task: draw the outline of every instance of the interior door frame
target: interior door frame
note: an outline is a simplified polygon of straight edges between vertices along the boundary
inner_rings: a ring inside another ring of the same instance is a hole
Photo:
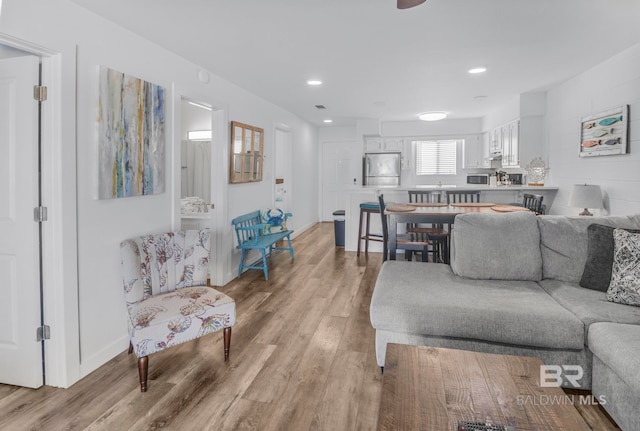
[[[63,150],[62,131],[62,59],[60,53],[0,32],[0,43],[40,57],[42,66],[42,85],[47,87],[47,101],[42,103],[40,128],[41,150],[41,181],[40,192],[43,206],[48,207],[48,220],[42,224],[41,254],[42,258],[42,310],[45,324],[51,327],[51,338],[45,342],[44,368],[45,372],[45,385],[67,387],[80,379],[79,319],[77,269],[77,213],[76,190],[77,181],[75,170],[70,174],[67,166],[76,166],[76,153]],[[75,150],[76,137],[75,128],[65,131],[65,136]],[[72,73],[75,82],[75,59],[73,59]],[[75,96],[73,99],[73,112],[75,112]],[[61,154],[65,154],[63,167]]]
[[[285,169],[284,181],[286,188],[287,198],[287,208],[290,213],[292,210],[292,203],[293,191],[291,187],[291,179],[292,175],[291,171],[292,167],[292,131],[290,127],[283,123],[275,123],[274,126],[273,138],[274,146],[274,153],[272,171],[274,174],[273,194],[272,201],[276,207],[277,205],[275,201],[276,193],[276,186],[275,182],[276,176],[276,164],[278,158],[284,157],[285,161],[284,165]],[[278,154],[278,132],[286,134],[286,141],[284,144],[284,154]]]
[[[229,279],[227,274],[231,271],[231,259],[223,246],[233,239],[226,231],[231,231],[228,216],[228,185],[225,179],[229,177],[229,130],[227,116],[228,108],[226,104],[213,101],[206,95],[201,94],[195,95],[187,91],[176,91],[174,107],[176,112],[181,112],[180,105],[183,99],[200,102],[212,107],[211,118],[212,137],[211,142],[211,203],[215,207],[209,209],[213,214],[210,229],[212,246],[210,268],[210,283],[214,286],[223,286]],[[173,192],[175,200],[172,226],[174,230],[180,229],[181,224],[180,211],[181,183],[180,185],[181,171],[180,167],[181,123],[181,115],[174,129],[173,171],[176,178],[173,182]]]

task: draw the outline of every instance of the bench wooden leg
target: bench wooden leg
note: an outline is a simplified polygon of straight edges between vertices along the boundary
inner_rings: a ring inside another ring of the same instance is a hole
[[[238,278],[240,278],[242,271],[244,267],[244,263],[246,254],[246,249],[242,249],[241,258],[241,259],[238,270]]]
[[[291,242],[290,236],[287,236],[287,240],[289,249],[290,256],[292,261],[294,260],[294,251]]]
[[[265,278],[265,280],[268,280],[268,273],[267,260],[266,251],[263,247],[263,249],[261,249],[262,258],[263,266],[263,270]]]
[[[225,327],[223,331],[224,335],[224,358],[225,362],[229,360],[230,344],[232,329],[231,327]]]
[[[138,367],[140,384],[140,388],[141,392],[146,392],[147,390],[148,367],[148,356],[145,356],[138,358]]]

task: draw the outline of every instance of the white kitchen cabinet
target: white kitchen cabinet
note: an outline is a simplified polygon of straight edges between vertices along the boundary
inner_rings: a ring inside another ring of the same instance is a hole
[[[382,138],[376,137],[374,138],[365,138],[365,152],[402,152],[403,142],[403,138]]]
[[[519,152],[519,144],[520,124],[520,120],[515,120],[501,127],[502,143],[502,167],[507,168],[520,167]]]
[[[490,144],[490,133],[484,133],[483,135],[475,136],[477,137],[466,138],[464,142],[463,161],[463,169],[482,168],[491,168],[489,159],[488,161]]]
[[[498,127],[493,129],[489,131],[488,136],[489,134],[489,152],[493,154],[502,152],[502,129]]]

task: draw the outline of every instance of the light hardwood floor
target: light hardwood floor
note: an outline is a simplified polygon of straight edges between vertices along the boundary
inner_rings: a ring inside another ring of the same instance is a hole
[[[36,390],[0,385],[0,430],[219,430],[371,430],[376,428],[382,381],[382,376],[375,360],[374,333],[369,320],[369,303],[381,261],[381,253],[362,254],[358,260],[355,253],[334,247],[332,223],[320,223],[294,240],[296,259],[292,264],[286,252],[275,257],[270,264],[270,281],[264,281],[261,271],[250,271],[220,290],[236,299],[238,320],[233,329],[230,361],[224,364],[221,332],[163,351],[150,357],[149,390],[143,394],[139,392],[136,359],[124,351],[106,364],[68,389],[45,387]],[[615,429],[598,408],[594,407],[581,412],[588,422],[597,430]]]

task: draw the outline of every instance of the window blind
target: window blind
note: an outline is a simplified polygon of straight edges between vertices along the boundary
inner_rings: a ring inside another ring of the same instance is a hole
[[[457,140],[439,140],[437,141],[414,141],[416,150],[416,175],[456,175],[457,147]]]

